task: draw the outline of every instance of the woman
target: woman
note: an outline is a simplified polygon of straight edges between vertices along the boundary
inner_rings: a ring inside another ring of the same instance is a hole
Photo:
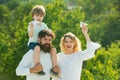
[[[95,50],[99,48],[100,46],[100,45],[91,41],[88,34],[88,30],[87,26],[83,24],[82,28],[81,28],[86,40],[87,44],[87,49],[83,51],[81,49],[81,44],[79,40],[74,34],[70,32],[65,34],[61,39],[60,45],[61,51],[62,52],[57,55],[58,57],[58,63],[60,67],[61,71],[60,76],[59,78],[53,78],[53,80],[80,80],[81,73],[82,69],[82,65],[83,61],[91,58],[94,56]]]

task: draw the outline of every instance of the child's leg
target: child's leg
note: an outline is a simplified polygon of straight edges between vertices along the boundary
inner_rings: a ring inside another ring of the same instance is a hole
[[[34,61],[34,65],[42,64],[40,62],[40,47],[39,46],[35,46],[34,51],[33,57]]]
[[[35,46],[34,51],[33,57],[34,61],[34,65],[40,65],[42,68],[42,65],[40,61],[40,46]],[[44,73],[43,70],[39,72],[38,73],[38,74],[45,75],[45,71]]]
[[[55,53],[57,53],[55,48],[52,48],[51,51],[52,65],[52,71],[56,73],[56,74],[60,73],[60,69],[57,63],[57,54]]]

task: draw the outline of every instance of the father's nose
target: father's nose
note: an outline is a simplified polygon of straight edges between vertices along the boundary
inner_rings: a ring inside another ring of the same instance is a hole
[[[47,39],[47,43],[50,43],[49,39],[48,41]]]

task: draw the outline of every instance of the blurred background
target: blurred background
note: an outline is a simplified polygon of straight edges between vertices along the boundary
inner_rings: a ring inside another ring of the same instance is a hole
[[[70,32],[74,33],[81,41],[83,50],[86,48],[86,43],[83,35],[79,26],[80,26],[80,21],[86,22],[88,25],[89,30],[89,34],[93,42],[94,41],[100,43],[102,47],[95,53],[96,55],[95,57],[84,62],[83,67],[81,78],[81,80],[120,80],[120,0],[0,0],[0,80],[25,80],[25,77],[17,76],[16,77],[15,70],[22,57],[28,50],[27,42],[28,40],[28,35],[27,30],[28,24],[32,19],[30,14],[31,8],[37,4],[42,5],[46,8],[46,15],[43,21],[44,22],[55,32],[56,36],[56,37],[53,42],[53,45],[57,48],[57,52],[60,52],[59,44],[61,38],[65,33]]]

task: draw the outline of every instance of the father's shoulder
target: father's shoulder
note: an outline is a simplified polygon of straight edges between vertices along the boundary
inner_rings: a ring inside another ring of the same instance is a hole
[[[27,52],[25,54],[23,57],[25,57],[32,56],[34,51],[32,49]]]

